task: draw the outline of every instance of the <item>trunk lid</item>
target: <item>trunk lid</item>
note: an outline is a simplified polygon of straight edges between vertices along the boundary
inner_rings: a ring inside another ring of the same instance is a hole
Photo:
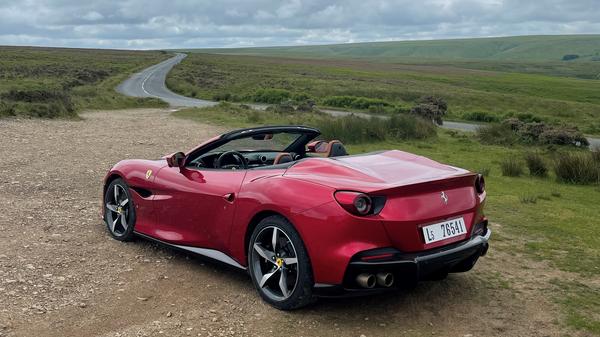
[[[370,218],[382,222],[394,247],[405,252],[412,252],[430,249],[466,239],[470,235],[471,229],[478,217],[479,199],[474,188],[476,175],[466,170],[442,164],[424,157],[396,150],[363,155],[334,158],[317,158],[304,160],[289,168],[284,175],[301,179],[305,179],[335,188],[337,190],[349,190],[367,193],[373,196],[386,196],[385,206],[379,214]],[[461,217],[463,218],[467,230],[465,234],[425,245],[422,230],[423,226],[432,224]]]

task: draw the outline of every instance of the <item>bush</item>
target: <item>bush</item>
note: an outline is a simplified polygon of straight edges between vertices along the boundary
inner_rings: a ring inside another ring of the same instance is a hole
[[[500,118],[497,116],[483,112],[470,112],[463,114],[463,119],[471,121],[490,123],[493,123],[500,122]]]
[[[530,113],[520,113],[516,115],[516,118],[521,121],[527,123],[540,123],[545,121],[540,117]]]
[[[447,105],[446,101],[442,98],[433,96],[427,96],[420,99],[417,105],[413,107],[410,111],[410,113],[421,117],[436,124],[441,125],[443,124],[443,117],[447,112]]]
[[[512,145],[518,142],[530,144],[557,145],[570,145],[580,147],[588,147],[589,143],[585,136],[575,127],[567,126],[554,126],[539,122],[524,122],[516,118],[509,118],[504,120],[501,124],[493,124],[481,127],[477,130],[477,136],[481,142],[485,144]]]
[[[324,99],[322,103],[327,106],[331,106],[335,107],[346,108],[362,109],[364,110],[369,109],[373,106],[386,107],[392,105],[386,101],[379,99],[362,97],[350,96],[329,96]]]
[[[13,89],[8,92],[4,93],[0,96],[5,101],[0,108],[0,115],[20,115],[32,117],[53,118],[61,116],[74,116],[76,110],[69,94],[65,90],[47,89],[42,89],[20,90]]]
[[[355,144],[381,141],[386,140],[424,139],[435,135],[437,130],[434,125],[419,118],[407,115],[402,115],[394,116],[388,120],[374,117],[367,119],[352,115],[338,118],[332,117],[324,118],[317,126],[321,131],[325,138],[332,139],[338,139],[344,143]]]
[[[476,136],[479,141],[483,144],[488,144],[509,146],[515,144],[520,141],[517,135],[508,124],[491,124],[489,125],[479,127],[476,131]]]
[[[543,177],[547,176],[547,172],[548,170],[544,159],[539,153],[531,152],[526,154],[525,155],[525,161],[528,168],[531,176]]]
[[[554,170],[558,180],[565,183],[582,184],[595,184],[600,183],[600,163],[594,159],[594,155],[590,152],[565,152],[557,155],[554,164]]]
[[[557,127],[551,127],[547,128],[540,134],[539,139],[540,143],[544,144],[567,145],[573,145],[579,147],[589,147],[589,142],[585,136],[575,127],[563,126],[559,126]]]
[[[255,102],[271,104],[278,104],[290,100],[291,94],[288,90],[280,89],[258,89],[253,96],[253,99]]]
[[[500,163],[502,175],[504,176],[515,177],[522,175],[523,171],[522,163],[517,159],[513,157],[509,157],[505,159]]]
[[[579,58],[579,55],[575,54],[567,54],[562,57],[563,62],[564,61],[569,61],[574,60]]]
[[[229,93],[218,93],[213,95],[213,100],[216,101],[231,101],[232,95]]]

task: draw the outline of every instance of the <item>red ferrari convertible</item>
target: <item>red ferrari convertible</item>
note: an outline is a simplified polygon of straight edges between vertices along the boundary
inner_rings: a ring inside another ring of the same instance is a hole
[[[301,126],[272,126],[233,131],[211,139],[186,153],[178,152],[159,160],[124,160],[115,165],[106,175],[103,194],[103,216],[110,233],[115,239],[124,241],[139,236],[211,258],[248,271],[261,297],[276,308],[287,310],[304,306],[317,297],[379,292],[422,280],[442,279],[449,273],[469,271],[487,251],[490,233],[483,210],[486,195],[483,176],[402,151],[385,151],[349,156],[340,141],[314,141],[321,134],[317,129]]]

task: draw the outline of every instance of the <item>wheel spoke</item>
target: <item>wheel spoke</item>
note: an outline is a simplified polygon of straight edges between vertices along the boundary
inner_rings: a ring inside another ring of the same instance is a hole
[[[126,231],[128,226],[127,221],[125,214],[120,214],[121,222],[121,226],[122,226],[124,231]]]
[[[260,285],[261,288],[263,288],[268,280],[281,269],[278,268],[273,271],[273,272],[265,274],[262,278],[259,285]]]
[[[283,258],[284,262],[286,265],[290,265],[297,264],[298,261],[296,257],[291,257],[287,258]]]
[[[119,218],[122,215],[117,215],[114,220],[111,224],[111,230],[114,234],[116,223],[118,222]]]
[[[287,282],[287,277],[286,273],[284,269],[282,269],[279,281],[279,286],[281,290],[284,297],[288,297],[289,296],[289,292]]]
[[[119,198],[118,200],[119,193],[118,189],[119,185],[114,185],[114,200],[117,205],[119,202]]]
[[[278,234],[278,229],[275,227],[273,227],[272,242],[272,248],[274,253],[277,253],[276,247]]]
[[[117,206],[112,204],[107,203],[106,206],[110,211],[117,213]]]
[[[275,255],[275,253],[267,250],[257,243],[255,243],[254,246],[253,246],[257,253],[266,260],[274,264],[276,264],[276,263],[273,259],[273,258]]]
[[[119,205],[122,207],[126,205],[129,201],[130,200],[126,199],[122,201],[121,201]]]

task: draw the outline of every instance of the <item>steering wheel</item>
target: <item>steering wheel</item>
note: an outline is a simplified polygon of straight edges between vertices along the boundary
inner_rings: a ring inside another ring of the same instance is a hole
[[[215,168],[224,168],[222,165],[223,159],[229,156],[234,158],[236,160],[238,168],[248,169],[248,165],[245,157],[240,153],[232,150],[233,151],[227,151],[221,154],[215,162]]]

